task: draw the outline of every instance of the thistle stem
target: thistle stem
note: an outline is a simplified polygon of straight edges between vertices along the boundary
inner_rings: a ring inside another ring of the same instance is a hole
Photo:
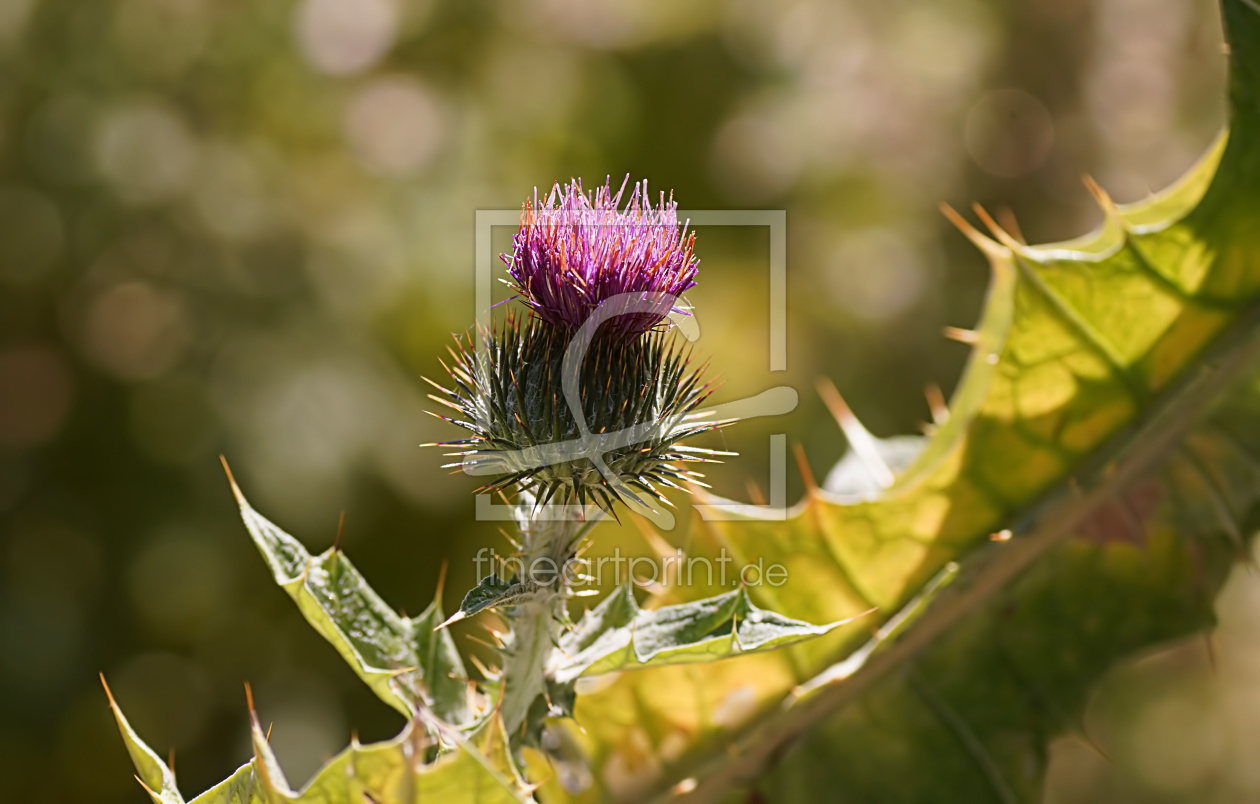
[[[517,517],[524,570],[522,580],[535,582],[540,586],[532,598],[505,611],[510,631],[504,638],[505,647],[502,652],[502,674],[503,680],[501,715],[508,734],[516,734],[526,722],[537,699],[546,697],[546,666],[563,627],[569,580],[566,569],[580,539],[590,524],[581,515],[572,515],[555,506],[538,506],[532,493],[521,493]]]

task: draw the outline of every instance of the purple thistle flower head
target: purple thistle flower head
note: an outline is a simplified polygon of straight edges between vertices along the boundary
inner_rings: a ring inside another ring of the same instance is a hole
[[[574,179],[566,187],[556,183],[544,204],[536,197],[523,205],[520,231],[513,237],[513,254],[501,254],[522,300],[544,321],[571,331],[579,329],[602,303],[615,297],[621,303],[640,298],[648,303],[635,306],[640,312],[615,315],[600,326],[601,332],[629,338],[656,328],[671,311],[687,313],[680,296],[695,285],[699,266],[693,252],[695,234],[678,222],[676,201],[661,194],[657,207],[651,205],[646,182],[636,183],[624,207],[619,209],[628,178],[614,195],[608,181],[591,194],[583,194],[580,180]]]

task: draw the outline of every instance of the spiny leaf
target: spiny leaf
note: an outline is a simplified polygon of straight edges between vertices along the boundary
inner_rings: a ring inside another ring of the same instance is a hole
[[[194,798],[189,804],[248,804],[256,800],[253,793],[255,786],[253,761],[242,766],[227,779]]]
[[[433,633],[430,624],[441,621],[440,601],[436,601],[415,620],[400,616],[379,597],[340,549],[334,547],[318,556],[311,556],[302,544],[256,512],[232,480],[243,521],[279,585],[292,597],[309,623],[332,644],[352,668],[382,700],[408,717],[417,715],[417,701],[423,701],[444,720],[456,724],[468,722],[472,716],[467,689],[463,682],[449,683],[467,675],[449,632]]]
[[[433,711],[444,721],[454,724],[468,723],[474,718],[474,712],[469,700],[469,689],[462,659],[450,633],[444,630],[439,631],[438,626],[444,620],[439,589],[433,602],[418,616],[410,620],[411,640]]]
[[[263,732],[255,710],[251,690],[247,685],[246,689],[250,719],[251,743],[254,754],[253,762],[255,786],[258,795],[268,804],[281,804],[286,800],[292,800],[295,796],[269,744],[268,735]]]
[[[492,574],[484,578],[466,594],[461,603],[460,610],[442,625],[446,625],[473,615],[488,608],[518,605],[536,595],[540,588],[538,584],[531,581],[518,581],[514,579],[504,579]]]
[[[890,677],[818,727],[757,786],[770,801],[807,801],[809,790],[826,789],[845,799],[929,800],[941,788],[964,800],[1037,800],[1048,761],[1046,742],[1058,734],[1075,733],[1092,743],[1081,717],[1096,680],[1117,662],[1141,649],[1212,625],[1212,597],[1243,545],[1232,537],[1260,507],[1260,431],[1254,424],[1260,413],[1260,378],[1254,373],[1236,387],[1186,439],[1162,470],[1119,493],[1084,526],[1081,538],[1055,546],[1027,572],[917,658],[907,671]],[[861,766],[840,767],[819,759],[861,753]],[[904,772],[911,756],[919,762],[917,774]]]
[[[321,767],[307,784],[295,792],[289,785],[255,717],[251,719],[251,737],[255,757],[226,780],[193,799],[189,804],[351,804],[364,801],[379,804],[409,804],[428,801],[475,802],[479,804],[522,804],[532,800],[511,762],[503,729],[497,718],[488,718],[471,740],[457,737],[453,748],[425,763],[426,735],[416,729],[413,720],[395,739],[363,746],[356,741]],[[111,706],[140,778],[157,804],[184,804],[171,772],[133,731],[111,696]]]
[[[572,632],[563,635],[549,675],[560,683],[619,670],[674,664],[705,662],[736,655],[776,649],[828,633],[850,620],[814,625],[753,606],[744,587],[709,599],[649,610],[640,609],[628,584],[585,615]]]
[[[102,674],[101,679],[112,711],[129,754],[137,771],[137,779],[156,804],[184,804],[184,800],[177,789],[174,772],[167,764],[162,762],[152,750],[140,740],[121,711]]]
[[[418,763],[415,758],[423,755],[424,744],[410,725],[394,740],[365,746],[354,743],[327,763],[292,801],[302,804],[317,804],[368,801],[384,804],[419,802],[486,802],[490,804],[515,804],[531,800],[516,776],[503,747],[506,743],[501,727],[488,722],[476,741],[464,741],[429,764]]]
[[[1211,484],[1158,474],[1190,471],[1183,450],[1203,448],[1202,431],[1187,437],[1216,399],[1260,354],[1260,9],[1251,0],[1225,0],[1222,5],[1231,49],[1231,129],[1189,174],[1165,193],[1133,206],[1117,206],[1098,193],[1107,221],[1100,231],[1079,241],[1027,247],[996,228],[993,241],[953,216],[989,259],[993,277],[969,361],[950,405],[949,417],[888,489],[859,487],[860,495],[811,490],[785,523],[758,519],[693,523],[689,552],[710,558],[722,549],[738,563],[760,558],[787,566],[788,584],[748,590],[758,604],[813,622],[841,620],[877,605],[884,626],[874,640],[847,629],[778,652],[715,665],[699,675],[677,667],[623,675],[604,690],[579,697],[576,718],[586,732],[576,736],[592,760],[592,785],[581,797],[640,800],[690,778],[684,798],[710,802],[755,779],[793,743],[829,716],[891,696],[897,707],[872,716],[887,723],[913,708],[945,728],[953,746],[988,745],[972,724],[984,701],[955,698],[945,673],[971,673],[964,634],[1000,619],[1000,601],[1032,606],[1041,589],[1109,582],[1126,591],[1112,603],[1149,627],[1126,631],[1119,612],[1101,618],[1100,640],[1111,639],[1096,663],[1064,671],[1062,693],[1055,678],[1037,679],[1046,700],[1067,702],[1056,727],[1018,716],[1005,724],[1034,752],[1070,721],[1085,689],[1121,654],[1203,625],[1207,603],[1221,576],[1211,556],[1194,564],[1183,543],[1162,541],[1188,505],[1196,515],[1215,507],[1240,516],[1247,500],[1221,472],[1206,471]],[[1087,546],[1091,559],[1071,539],[1090,528],[1107,508],[1153,479],[1171,490],[1160,506],[1164,535],[1147,534],[1139,560],[1131,548]],[[915,744],[882,768],[887,784],[919,771],[934,755],[929,744]],[[924,602],[924,587],[953,564],[962,564],[960,579]],[[1055,611],[1034,605],[1041,618],[1024,630],[1027,640],[1055,631]],[[953,657],[910,671],[913,662],[939,638]],[[988,783],[987,794],[1024,796],[1036,783],[1021,778],[1004,786]],[[1005,769],[1011,757],[971,752],[971,768]],[[1041,647],[1077,656],[1084,637],[1068,628],[1061,643]],[[1237,554],[1223,516],[1208,543]],[[683,602],[716,589],[671,587],[668,602]],[[819,742],[808,749],[845,774],[831,747]],[[912,604],[920,614],[909,627],[888,627]],[[1230,450],[1211,440],[1208,467]],[[737,699],[748,703],[742,718],[723,716]],[[1148,603],[1165,615],[1146,622],[1138,610]],[[1146,599],[1131,575],[1150,573]],[[573,796],[549,786],[560,801]]]

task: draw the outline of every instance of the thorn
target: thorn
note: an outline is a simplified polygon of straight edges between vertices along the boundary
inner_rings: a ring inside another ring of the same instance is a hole
[[[1013,251],[1017,251],[1021,248],[1021,244],[996,222],[980,204],[976,203],[972,206],[976,213],[990,230],[1000,243]]]
[[[499,673],[499,677],[502,681],[503,686],[499,691],[494,710],[494,716],[497,718],[501,717],[501,712],[505,696],[504,693],[506,689],[506,672],[504,670]]]
[[[1006,249],[999,244],[978,231],[948,204],[942,203],[940,209],[947,219],[956,227],[978,248],[987,256],[991,258],[1005,258],[1009,256]]]
[[[926,399],[935,425],[942,426],[948,421],[950,413],[941,388],[936,383],[929,383],[924,390]]]
[[[945,326],[942,331],[946,338],[968,345],[974,346],[980,342],[980,333],[975,331],[951,326]]]
[[[1115,210],[1115,205],[1107,192],[1089,175],[1085,173],[1082,177],[1083,184],[1096,201],[1106,212],[1110,213]]]
[[[767,504],[766,499],[758,485],[752,478],[747,480],[747,489],[751,499],[754,504],[763,506]]]
[[[439,573],[434,599],[440,602],[443,596],[444,586],[449,564],[448,560],[443,560]]]
[[[990,535],[990,541],[997,542],[1008,542],[1013,536],[1012,531],[1008,529],[1003,530]]]
[[[488,680],[492,680],[498,677],[498,673],[490,669],[474,654],[470,654],[469,659],[482,675]]]
[[[308,562],[299,580],[299,587],[305,587],[306,581],[309,574],[309,571],[316,559],[313,556]]]
[[[843,431],[850,445],[877,484],[883,488],[888,488],[895,480],[895,476],[879,452],[877,441],[858,420],[831,381],[826,379],[819,379],[817,386],[818,392]]]
[[[407,667],[403,667],[395,668],[385,671],[385,674],[391,678],[400,677],[409,673],[413,673],[419,669],[417,666],[409,666]]]
[[[1102,747],[1082,726],[1079,735],[1085,744],[1098,754],[1103,760],[1109,764],[1113,764],[1113,760],[1110,756]]]
[[[521,552],[523,549],[519,541],[511,536],[506,529],[500,529],[499,533],[517,552]],[[508,501],[504,498],[505,503]]]
[[[499,640],[510,631],[500,618],[496,617],[498,613],[491,608],[482,611],[488,611],[490,615],[479,626],[494,639]],[[496,630],[496,625],[504,626],[502,630]]]
[[[454,614],[435,628],[434,631],[439,631],[454,623],[462,620],[466,618],[466,614],[462,609]]]
[[[1238,559],[1246,568],[1249,575],[1253,577],[1260,573],[1260,565],[1254,555],[1243,546],[1239,546],[1239,550]]]
[[[173,778],[175,775],[175,748],[170,748],[168,755],[168,766]]]
[[[269,743],[274,723],[269,723],[269,725],[265,735],[265,741]]]
[[[342,539],[345,520],[345,510],[343,509],[340,513],[339,520],[333,551],[335,553],[341,552],[342,546]]]
[[[998,211],[997,218],[1003,229],[1010,233],[1021,245],[1027,245],[1027,240],[1023,234],[1012,209],[1008,206],[1003,206]]]
[[[521,785],[520,789],[523,795],[527,797],[532,797],[533,793],[542,787],[545,783],[549,782],[552,777],[549,777],[536,783]],[[550,766],[551,762],[550,757],[547,757]],[[552,766],[553,774],[554,777],[554,766]]]
[[[1006,234],[1002,228],[979,202],[972,202],[972,211],[980,218],[982,222],[994,237],[1001,237]]]
[[[244,686],[247,699],[247,705],[253,726],[261,730],[259,724],[252,694],[252,689],[249,682],[245,682]]]
[[[1218,665],[1216,651],[1212,632],[1208,631],[1203,633],[1204,639],[1204,645],[1208,661],[1214,675],[1218,674]]]
[[[107,696],[110,707],[117,712],[118,708],[117,704],[107,683],[103,672],[99,672],[100,679]]]
[[[224,455],[220,454],[220,460],[230,485],[233,494],[239,506],[244,506],[247,504],[235,480]]]
[[[677,795],[685,795],[695,790],[698,785],[697,779],[693,777],[689,777],[679,782],[673,787],[671,792]]]
[[[799,470],[806,488],[807,495],[814,495],[818,490],[818,486],[815,479],[806,457],[803,445],[799,442],[794,442],[794,451]]]

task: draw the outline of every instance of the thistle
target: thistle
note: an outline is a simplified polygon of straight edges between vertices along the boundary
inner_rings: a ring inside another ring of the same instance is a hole
[[[626,183],[614,195],[608,183],[588,196],[575,179],[566,188],[556,184],[546,202],[526,202],[512,254],[501,255],[530,316],[509,315],[497,325],[458,340],[448,372],[453,386],[431,397],[455,411],[447,420],[471,432],[469,437],[441,444],[455,449],[450,467],[493,478],[478,491],[513,490],[518,496],[519,554],[523,567],[569,567],[593,521],[584,521],[587,502],[611,513],[618,502],[650,516],[660,514],[654,503],[671,504],[658,487],[685,488],[686,484],[703,484],[698,473],[682,468],[681,463],[711,460],[714,451],[682,445],[681,441],[725,424],[698,410],[713,389],[689,363],[689,353],[666,329],[669,314],[688,312],[679,295],[695,285],[694,235],[678,222],[676,204],[663,196],[653,209],[644,183],[635,185],[624,208],[620,206]],[[524,742],[536,742],[545,716],[572,714],[560,702],[572,700],[571,690],[558,687],[544,668],[567,620],[565,603],[570,595],[567,572],[536,576],[527,569],[504,579],[493,573],[468,594],[451,622],[490,607],[501,609],[511,630],[499,636],[501,703],[503,723]],[[548,503],[578,504],[577,512],[548,510]]]
[[[728,423],[708,418],[698,410],[713,388],[702,379],[703,367],[691,369],[688,355],[663,328],[668,314],[688,311],[679,302],[681,292],[695,285],[694,235],[678,222],[675,203],[662,197],[655,210],[647,199],[646,183],[636,184],[623,210],[618,209],[626,184],[614,194],[608,183],[588,196],[575,179],[566,187],[556,184],[545,203],[526,202],[512,253],[502,255],[524,304],[533,312],[527,320],[513,314],[497,327],[457,341],[448,370],[454,387],[433,384],[443,395],[431,397],[459,414],[445,419],[472,432],[471,437],[441,444],[457,448],[451,465],[472,474],[496,476],[477,491],[516,489],[530,494],[536,504],[593,502],[609,513],[617,500],[645,513],[654,510],[646,497],[670,505],[658,486],[683,489],[689,483],[703,486],[700,474],[680,467],[681,462],[705,462],[718,452],[681,445],[680,441]]]

